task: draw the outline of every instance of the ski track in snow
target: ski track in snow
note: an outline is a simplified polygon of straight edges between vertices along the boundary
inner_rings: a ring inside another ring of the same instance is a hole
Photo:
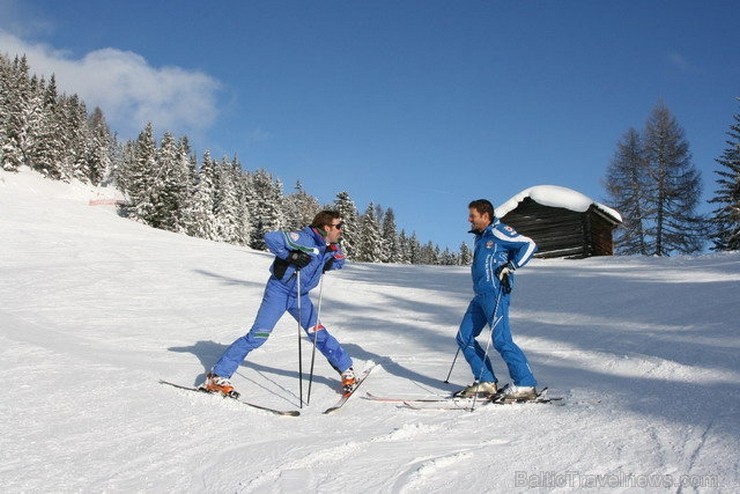
[[[0,490],[4,492],[431,492],[571,491],[654,492],[635,483],[654,475],[662,492],[740,492],[740,405],[739,324],[740,253],[670,258],[613,257],[578,261],[536,260],[519,272],[510,315],[515,339],[523,347],[541,384],[566,400],[564,406],[538,405],[481,406],[475,411],[415,411],[354,396],[336,415],[321,412],[337,400],[338,376],[321,357],[317,358],[311,401],[297,418],[278,417],[217,397],[159,385],[159,378],[192,386],[235,338],[246,332],[260,303],[271,255],[155,230],[119,217],[111,206],[87,206],[90,198],[116,197],[116,191],[50,181],[26,170],[16,175],[0,170],[0,376],[5,384],[0,394]],[[448,385],[443,383],[455,352],[454,334],[471,295],[468,268],[353,264],[325,278],[322,321],[353,355],[356,369],[371,361],[379,363],[362,390],[384,395],[445,394],[471,381],[466,363],[459,358]],[[296,326],[288,316],[281,320],[266,345],[252,353],[233,379],[246,400],[283,409],[298,409]],[[509,378],[497,355],[493,367],[504,384]],[[557,483],[568,472],[572,481]],[[311,345],[304,339],[304,359]]]

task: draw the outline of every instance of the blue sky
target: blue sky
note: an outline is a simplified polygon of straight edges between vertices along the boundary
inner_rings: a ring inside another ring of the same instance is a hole
[[[714,175],[740,95],[740,39],[736,35],[740,12],[735,1],[544,2],[476,1],[307,1],[149,2],[0,0],[0,51],[28,53],[32,68],[39,73],[55,72],[61,89],[79,93],[89,105],[100,105],[121,137],[134,137],[149,119],[157,130],[189,135],[199,155],[207,148],[216,156],[237,154],[247,169],[265,168],[282,179],[288,192],[298,179],[323,202],[331,202],[338,191],[348,190],[362,212],[370,200],[395,210],[399,228],[416,231],[419,238],[456,249],[468,239],[467,202],[485,196],[497,206],[527,187],[543,184],[567,186],[598,200],[605,199],[601,182],[618,141],[630,126],[641,129],[654,105],[662,99],[686,131],[695,164],[703,173],[705,199],[714,192]]]

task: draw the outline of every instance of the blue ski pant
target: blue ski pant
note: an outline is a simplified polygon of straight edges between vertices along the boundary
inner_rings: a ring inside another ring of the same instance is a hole
[[[483,382],[497,382],[491,363],[487,357],[484,362],[485,350],[476,340],[484,327],[493,326],[492,343],[493,347],[502,357],[507,367],[514,384],[520,386],[536,386],[536,382],[523,351],[515,344],[512,338],[509,322],[509,313],[510,294],[501,294],[497,308],[496,303],[498,292],[478,293],[470,303],[466,312],[463,317],[456,339],[459,346],[474,375],[474,379]]]
[[[262,302],[253,325],[249,332],[235,341],[227,348],[211,371],[218,376],[230,378],[249,353],[265,343],[278,321],[287,311],[297,322],[299,317],[298,306],[298,300],[295,293],[290,293],[276,278],[270,278],[265,289]],[[317,319],[317,315],[308,293],[301,296],[301,326],[313,341],[315,333],[317,350],[322,353],[337,371],[342,372],[352,366],[352,360],[336,339],[330,335],[323,325],[319,325],[317,331],[313,332]]]

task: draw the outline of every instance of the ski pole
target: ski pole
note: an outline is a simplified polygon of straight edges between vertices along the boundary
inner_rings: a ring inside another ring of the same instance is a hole
[[[297,298],[298,320],[298,349],[299,371],[299,392],[300,408],[302,408],[303,402],[303,387],[302,350],[302,334],[301,336],[302,328],[301,286],[301,272],[299,268],[296,272],[297,277],[296,280]]]
[[[491,329],[486,347],[483,358],[482,366],[477,379],[476,378],[476,383],[480,383],[485,366],[487,358],[491,345],[493,337],[493,333],[499,321],[496,318],[502,292],[502,289],[499,289],[494,309],[492,318]],[[474,411],[476,405],[478,394],[477,390],[476,390],[471,408],[471,412]]]
[[[324,274],[322,273],[320,280],[316,323],[314,327],[312,342],[313,344],[309,377],[307,396],[306,403],[309,406],[311,394],[312,382],[313,377],[317,342],[317,334],[320,323],[320,319],[322,296],[323,288]]]
[[[459,344],[450,368],[450,369],[446,378],[443,383],[449,383],[449,379],[450,377],[460,352],[460,347]]]

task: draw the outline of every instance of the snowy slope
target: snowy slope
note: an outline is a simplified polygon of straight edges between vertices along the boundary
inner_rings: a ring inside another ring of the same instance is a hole
[[[566,406],[518,405],[463,411],[413,411],[356,397],[334,416],[320,413],[337,399],[338,377],[319,356],[311,403],[297,419],[272,416],[230,401],[162,386],[160,378],[187,384],[196,383],[225,347],[250,326],[266,280],[270,255],[155,230],[118,217],[112,206],[88,206],[89,199],[116,195],[81,185],[47,181],[30,172],[0,175],[0,416],[0,492],[186,492],[498,492],[536,488],[563,493],[581,487],[605,491],[737,492],[740,488],[740,361],[738,357],[740,254],[660,259],[616,258],[535,261],[521,270],[512,310],[512,327],[541,384],[568,398]],[[442,384],[455,352],[454,334],[472,291],[467,268],[355,265],[326,277],[323,321],[352,353],[359,368],[371,360],[381,365],[357,394],[440,393],[465,385],[472,379],[463,361],[458,361],[449,384]],[[297,340],[294,320],[285,316],[266,345],[254,352],[233,379],[247,399],[281,408],[297,408]],[[494,364],[503,383],[508,379],[499,358]]]

